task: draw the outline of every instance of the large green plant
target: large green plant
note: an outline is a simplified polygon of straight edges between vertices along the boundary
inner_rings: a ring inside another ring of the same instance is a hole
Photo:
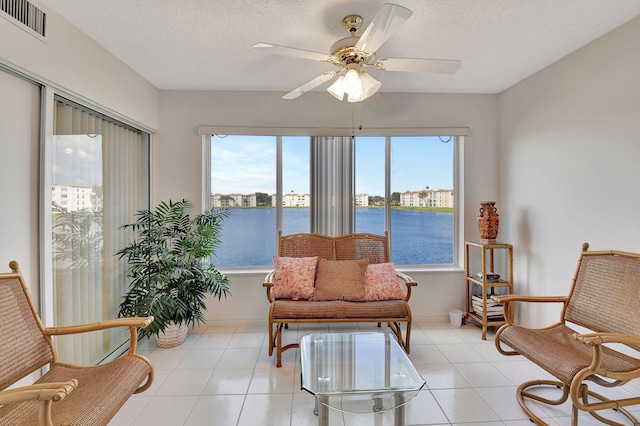
[[[185,324],[191,326],[204,321],[205,299],[207,294],[212,294],[219,299],[230,294],[230,283],[227,277],[212,265],[211,258],[220,242],[219,237],[222,227],[222,220],[228,216],[228,209],[211,209],[190,219],[188,211],[192,206],[190,202],[184,200],[176,202],[162,202],[153,210],[141,210],[136,213],[136,222],[122,226],[135,232],[134,241],[116,254],[129,262],[130,287],[120,306],[119,315],[124,317],[153,315],[154,321],[140,332],[147,336],[163,332],[170,323]]]

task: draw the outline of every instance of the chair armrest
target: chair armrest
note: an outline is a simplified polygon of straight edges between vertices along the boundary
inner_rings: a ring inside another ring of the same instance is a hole
[[[511,295],[494,295],[490,297],[494,302],[504,304],[514,302],[528,302],[551,303],[565,303],[569,300],[567,296],[533,296]]]
[[[65,335],[104,330],[119,327],[128,327],[130,336],[129,341],[129,349],[128,354],[130,355],[135,353],[137,346],[137,328],[145,328],[154,320],[153,316],[147,317],[135,317],[121,318],[86,324],[52,327],[48,327],[43,330],[43,334],[47,336]]]
[[[589,346],[594,346],[609,343],[618,343],[628,345],[640,345],[640,336],[620,334],[616,333],[591,333],[585,334],[575,333],[571,336],[576,340]]]
[[[492,301],[503,305],[504,315],[507,327],[508,326],[514,325],[513,310],[510,306],[510,304],[516,302],[539,303],[562,303],[566,305],[569,299],[567,296],[531,296],[507,294],[509,295],[492,295],[491,298]]]
[[[77,379],[73,379],[65,382],[54,382],[29,385],[0,391],[0,406],[13,403],[31,400],[46,401],[51,401],[56,402],[63,399],[79,385]]]
[[[266,289],[266,295],[269,302],[269,303],[273,303],[273,299],[271,295],[271,289],[274,285],[274,277],[275,271],[270,271],[266,276],[264,280],[263,285]]]
[[[410,298],[411,294],[411,288],[417,286],[418,284],[409,276],[401,272],[397,271],[396,272],[396,276],[406,285],[407,289],[406,291],[405,302],[408,302]]]
[[[592,357],[591,364],[580,371],[576,377],[583,375],[587,376],[592,373],[601,374],[602,362],[603,355],[602,353],[603,345],[609,343],[623,344],[634,349],[640,344],[640,336],[619,334],[617,333],[586,333],[588,334],[573,333],[572,337],[578,341],[592,348]],[[616,372],[610,372],[604,375],[611,380],[619,380],[624,379],[625,382],[630,378],[637,377],[639,370],[637,367],[634,371]],[[606,386],[605,382],[598,378],[592,380],[599,384]]]
[[[153,320],[153,316],[147,317],[139,317],[121,318],[92,323],[76,325],[52,327],[48,327],[43,330],[44,334],[50,336],[59,335],[74,334],[95,331],[103,330],[118,327],[143,328],[147,327]]]

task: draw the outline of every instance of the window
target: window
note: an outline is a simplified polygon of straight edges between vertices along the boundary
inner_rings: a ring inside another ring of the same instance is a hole
[[[132,236],[120,226],[132,222],[136,211],[149,207],[148,163],[149,159],[149,135],[101,114],[62,98],[56,97],[54,111],[54,132],[47,159],[51,172],[47,179],[51,180],[50,206],[48,210],[50,229],[52,276],[45,284],[46,294],[51,294],[51,300],[47,300],[47,312],[51,308],[53,325],[71,325],[117,318],[120,301],[127,289],[126,262],[118,259],[114,254],[126,245]],[[67,362],[90,365],[98,363],[128,339],[128,330],[114,329],[108,331],[61,337],[57,341],[58,356]],[[86,205],[78,203],[79,193],[88,194]],[[77,197],[67,197],[68,192],[75,192]]]
[[[296,233],[310,232],[310,190],[309,185],[310,163],[310,150],[309,137],[282,137],[282,224],[281,228],[284,235]]]
[[[391,151],[391,174],[390,179],[392,206],[390,210],[392,235],[391,240],[392,259],[402,259],[404,264],[454,264],[454,180],[454,137],[446,137],[391,137],[389,142]]]
[[[453,196],[454,180],[454,137],[403,136],[399,137],[370,137],[356,138],[356,232],[384,233],[386,221],[390,221],[391,256],[396,263],[406,265],[439,264],[454,264],[454,200]],[[387,144],[390,158],[389,185],[386,185],[385,163]],[[388,210],[390,218],[385,221],[385,214]],[[384,209],[387,199],[390,209]]]
[[[356,153],[355,166],[356,222],[355,231],[383,235],[385,231],[386,194],[385,175],[385,137],[364,137],[357,138],[355,147]]]
[[[232,213],[225,221],[221,238],[223,242],[217,252],[219,257],[213,260],[219,265],[234,266],[264,265],[269,263],[274,253],[273,240],[276,227],[276,212],[273,206],[272,196],[276,193],[276,137],[268,136],[229,136],[225,137],[213,136],[211,140],[211,198],[213,207],[227,207],[232,209]]]
[[[209,136],[211,169],[210,181],[212,206],[229,207],[232,211],[223,228],[222,243],[213,262],[220,267],[270,266],[276,251],[276,233],[318,232],[333,235],[349,232],[390,233],[392,261],[400,265],[450,265],[456,262],[455,176],[457,147],[461,139],[454,136],[363,136],[359,137],[259,136],[230,135],[226,136]]]

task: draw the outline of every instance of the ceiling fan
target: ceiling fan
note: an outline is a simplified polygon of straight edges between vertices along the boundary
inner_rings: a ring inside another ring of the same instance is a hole
[[[381,46],[412,14],[408,8],[385,2],[361,36],[355,35],[364,23],[360,15],[348,15],[343,20],[343,25],[350,35],[337,41],[332,45],[330,54],[322,53],[262,42],[254,44],[254,49],[270,53],[330,63],[338,67],[338,70],[328,71],[320,75],[282,96],[283,99],[294,99],[330,80],[337,76],[336,81],[326,90],[339,100],[343,100],[346,94],[347,102],[359,102],[375,94],[382,84],[362,69],[370,66],[385,71],[417,72],[453,74],[459,69],[461,63],[457,60],[400,58],[376,58],[376,52]]]

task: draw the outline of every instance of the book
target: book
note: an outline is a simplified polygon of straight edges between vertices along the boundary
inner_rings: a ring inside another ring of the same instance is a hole
[[[504,312],[503,305],[495,302],[488,298],[487,297],[486,304],[486,311],[484,307],[483,308],[482,296],[476,295],[472,295],[472,300],[471,300],[474,311],[480,315],[485,315],[485,313],[488,317],[495,316],[502,316]]]
[[[500,279],[500,275],[496,273],[492,272],[488,272],[487,271],[486,276],[487,281],[494,282],[499,280]],[[482,272],[478,272],[477,275],[477,276],[481,281],[483,277],[483,276]]]
[[[491,316],[502,316],[504,311],[501,309],[498,310],[488,309],[486,313],[486,315]],[[474,311],[479,314],[484,314],[485,312],[481,309],[483,308],[474,306]]]
[[[502,304],[495,302],[488,296],[486,301],[487,307],[498,306],[502,307]],[[472,295],[472,302],[476,302],[482,305],[482,296],[476,295]]]

